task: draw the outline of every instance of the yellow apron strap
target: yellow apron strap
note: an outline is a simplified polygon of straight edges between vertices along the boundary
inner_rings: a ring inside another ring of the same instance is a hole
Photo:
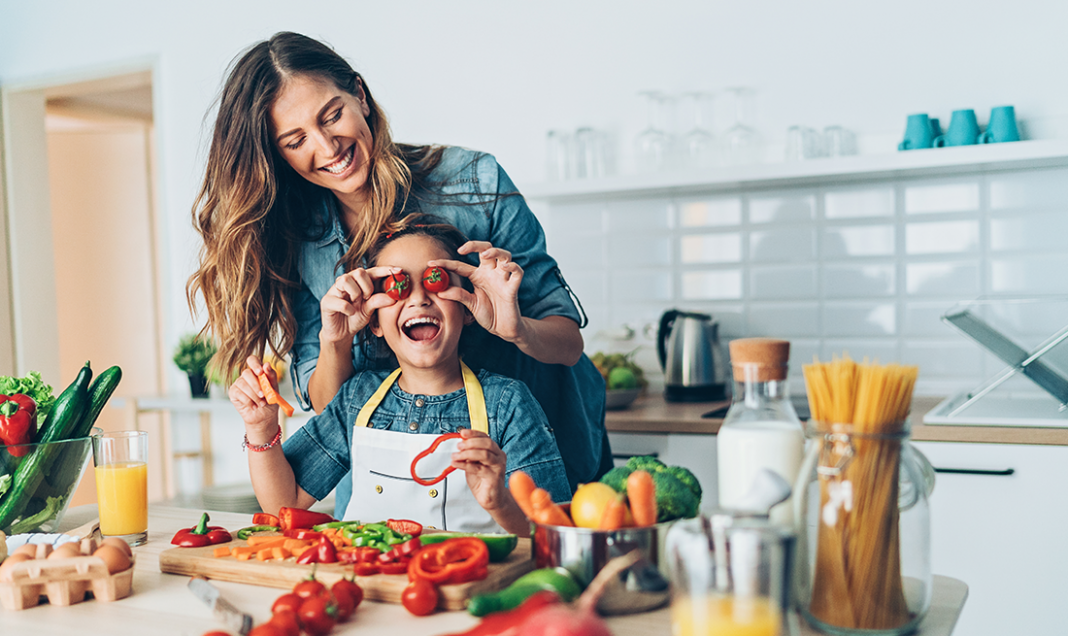
[[[383,400],[392,385],[400,375],[402,369],[398,368],[386,378],[367,402],[361,409],[356,418],[355,426],[360,427],[367,427],[370,421],[371,416]]]
[[[467,365],[461,361],[462,372],[469,412],[471,428],[489,435],[488,426],[488,419],[484,395],[481,385],[473,371]]]
[[[464,385],[472,429],[488,434],[488,419],[482,387],[473,371],[465,364],[461,362]],[[399,367],[386,378],[359,412],[354,425],[358,427],[367,427],[373,413],[383,400],[390,388],[400,375],[401,371]]]

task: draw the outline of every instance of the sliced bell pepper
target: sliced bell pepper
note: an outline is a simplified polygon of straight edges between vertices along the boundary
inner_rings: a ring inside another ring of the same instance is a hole
[[[21,394],[15,394],[10,396],[0,394],[0,445],[7,445],[9,454],[15,457],[22,457],[30,452],[31,447],[25,445],[32,443],[36,434],[36,403],[31,397]]]
[[[354,567],[355,574],[359,576],[368,576],[378,574],[380,573],[380,566],[376,563],[357,563]]]
[[[264,513],[254,513],[252,521],[253,525],[273,526],[280,527],[280,522],[277,516],[268,513]]]
[[[392,563],[382,564],[379,565],[379,570],[381,574],[404,574],[409,569],[409,562],[406,558]]]
[[[237,538],[241,540],[246,540],[253,534],[259,532],[278,531],[280,527],[269,525],[255,525],[239,529],[236,533]]]
[[[410,469],[411,476],[416,483],[425,486],[431,486],[445,479],[449,474],[456,469],[452,466],[448,466],[441,474],[434,478],[428,480],[420,478],[416,472],[416,465],[420,460],[434,452],[440,444],[449,439],[457,439],[461,438],[460,433],[449,433],[438,436],[434,441],[427,449],[421,452],[413,459]]]
[[[338,562],[337,551],[335,546],[331,540],[324,535],[321,535],[317,547],[317,558],[319,563],[334,563]]]
[[[415,521],[406,519],[388,519],[386,525],[392,530],[400,534],[406,534],[412,537],[417,537],[421,535],[423,528],[421,524]]]
[[[291,528],[283,531],[283,535],[290,538],[305,540],[317,541],[324,535],[321,533],[313,530],[302,528]]]
[[[208,526],[209,517],[206,511],[196,526],[179,530],[172,539],[171,544],[183,547],[200,547],[228,542],[232,540],[230,533],[220,526]]]
[[[409,580],[421,578],[435,584],[461,583],[484,578],[488,572],[489,555],[487,545],[475,537],[462,537],[448,540],[442,543],[424,547],[413,556],[408,568]]]
[[[314,526],[323,523],[334,521],[333,517],[327,514],[296,508],[282,507],[278,513],[279,525],[283,531],[290,529],[310,529]]]

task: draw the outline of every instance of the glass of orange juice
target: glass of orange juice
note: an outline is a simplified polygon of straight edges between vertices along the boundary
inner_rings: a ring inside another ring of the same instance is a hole
[[[147,433],[143,431],[121,431],[104,433],[93,437],[93,452],[101,534],[106,537],[119,537],[132,546],[143,545],[147,540],[148,513],[147,490]]]

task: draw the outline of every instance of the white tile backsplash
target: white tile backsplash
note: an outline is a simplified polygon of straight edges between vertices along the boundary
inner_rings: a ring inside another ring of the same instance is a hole
[[[792,346],[791,378],[802,393],[801,365],[847,351],[853,358],[919,364],[918,394],[971,390],[1004,366],[939,319],[957,303],[991,295],[1002,297],[1068,295],[1068,169],[1046,169],[938,179],[920,178],[790,190],[756,190],[728,195],[659,197],[549,206],[549,245],[601,335],[586,331],[587,350],[638,351],[636,357],[652,378],[662,378],[648,329],[654,329],[662,311],[672,308],[709,312],[720,321],[721,337],[772,336],[789,338]],[[1004,309],[1029,328],[1018,336],[1027,348],[1068,323],[1068,312],[1022,306]],[[603,334],[618,333],[624,323],[637,330],[634,338],[625,342],[606,339]]]

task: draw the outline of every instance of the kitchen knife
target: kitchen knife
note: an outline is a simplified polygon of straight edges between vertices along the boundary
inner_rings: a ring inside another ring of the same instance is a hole
[[[221,592],[206,579],[195,577],[188,582],[188,587],[197,597],[211,608],[216,617],[226,624],[228,628],[244,636],[250,631],[253,625],[253,620],[251,616],[242,612],[221,596]]]

